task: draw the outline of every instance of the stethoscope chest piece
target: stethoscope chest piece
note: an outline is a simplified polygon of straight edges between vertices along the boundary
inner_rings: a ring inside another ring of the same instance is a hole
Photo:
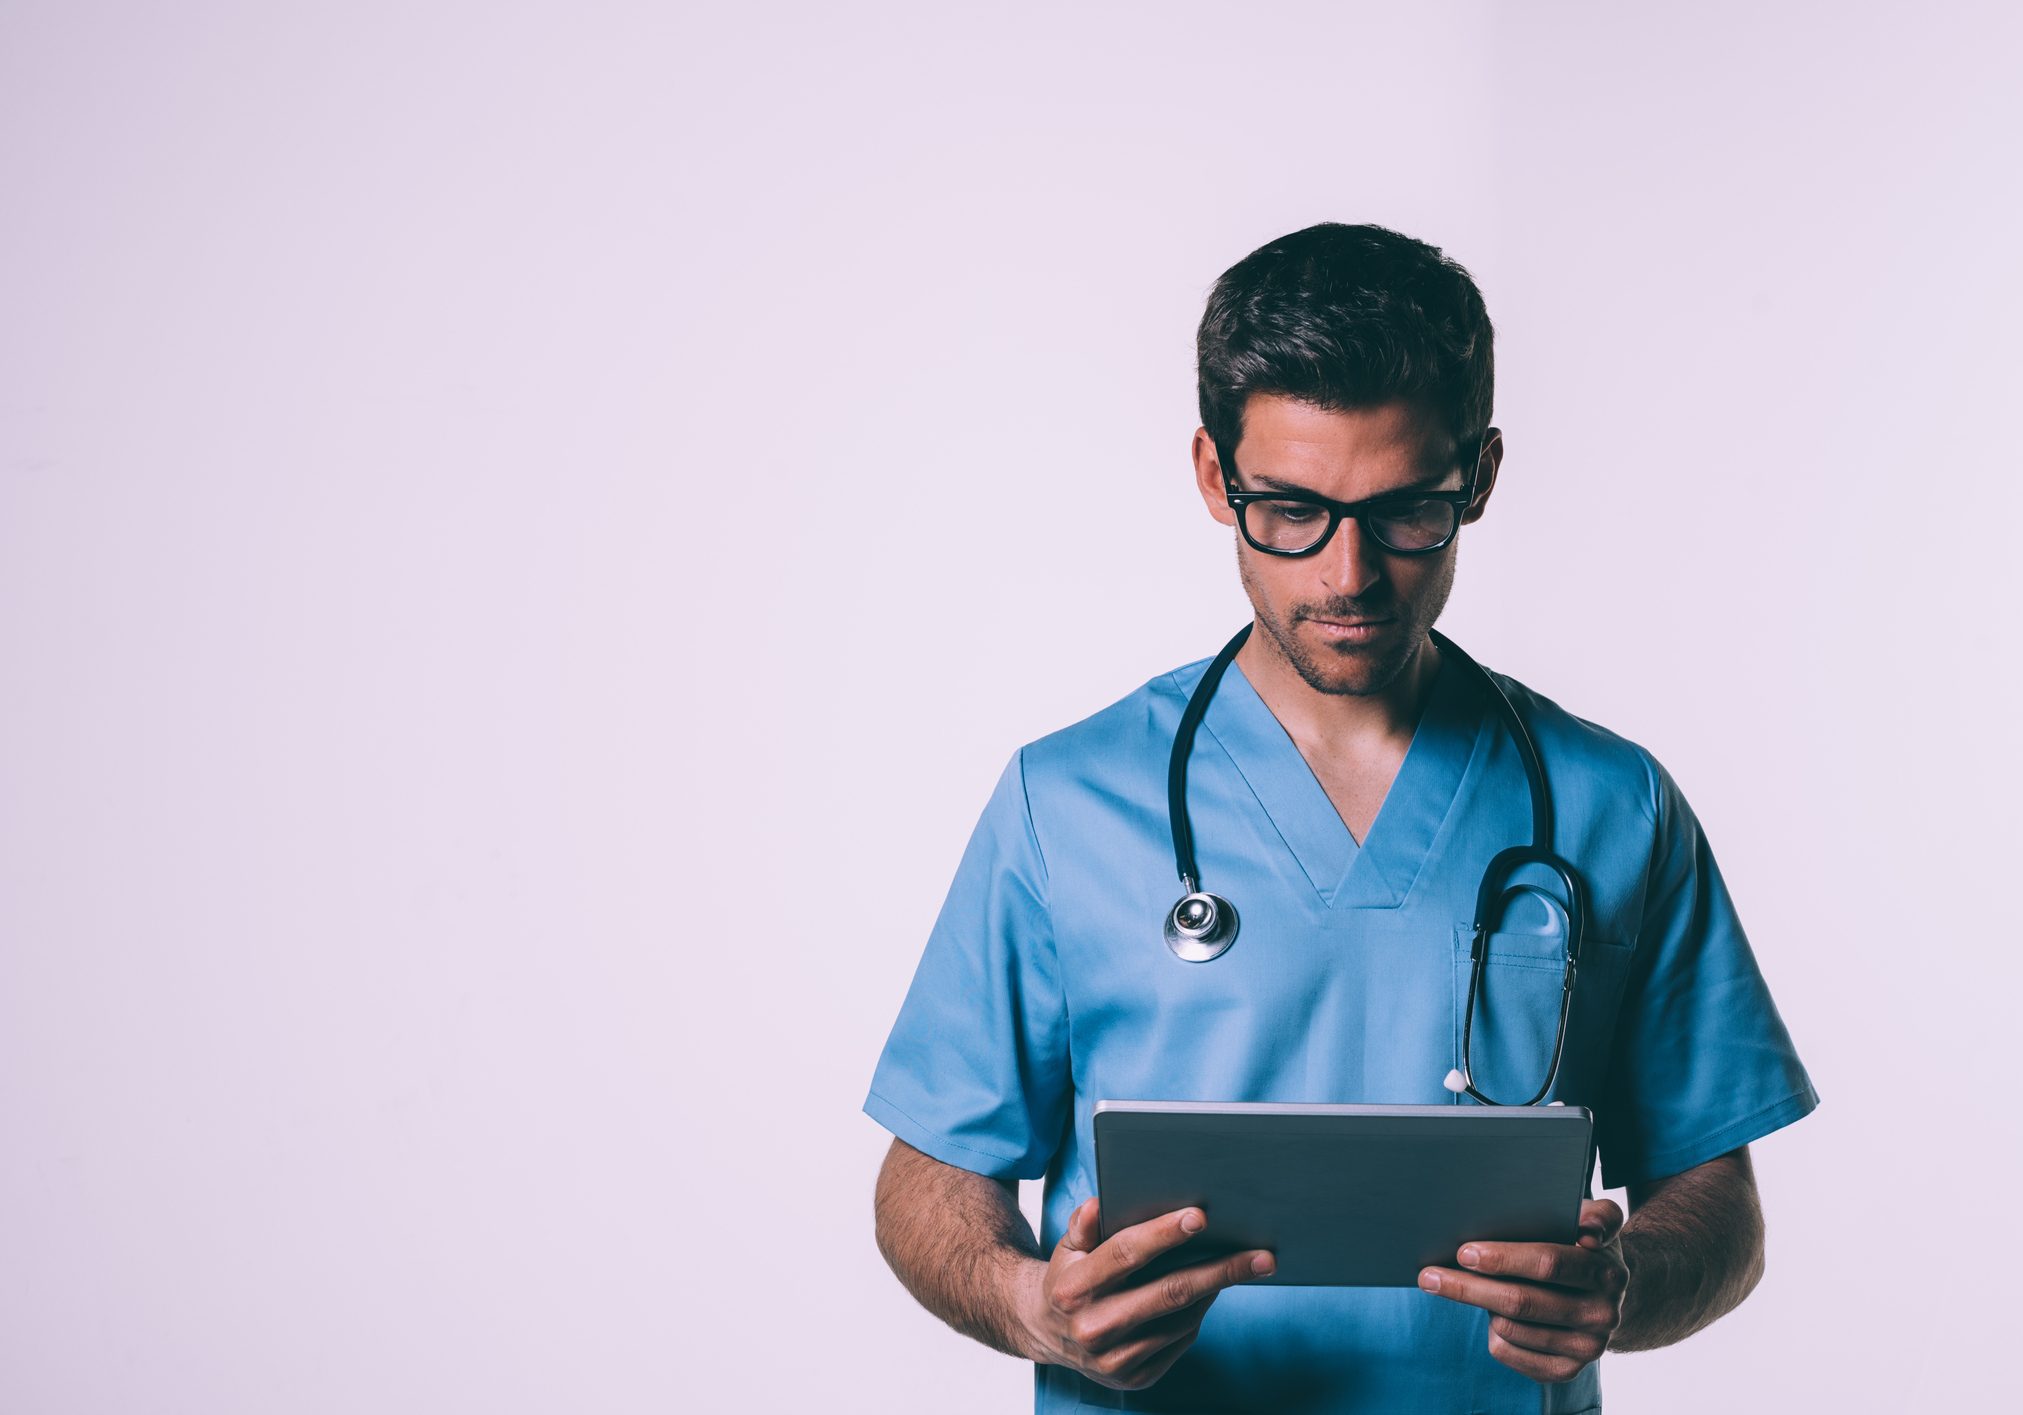
[[[1239,918],[1232,904],[1215,894],[1194,890],[1184,895],[1167,914],[1164,927],[1165,942],[1176,956],[1187,962],[1205,962],[1217,958],[1231,946],[1239,930]]]

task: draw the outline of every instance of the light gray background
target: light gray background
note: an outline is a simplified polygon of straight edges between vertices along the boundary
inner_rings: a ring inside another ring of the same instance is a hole
[[[2016,1171],[2016,482],[2019,285],[2014,10],[1974,5],[758,7],[579,4],[10,4],[0,36],[0,1409],[35,1413],[1024,1409],[1029,1370],[948,1334],[906,1298],[872,1247],[869,1188],[887,1137],[856,1108],[968,831],[1011,750],[1216,647],[1245,613],[1228,541],[1189,488],[1193,325],[1214,275],[1264,239],[1318,219],[1376,220],[1440,244],[1475,272],[1497,325],[1505,472],[1491,516],[1468,531],[1446,627],[1479,656],[1657,752],[1699,808],[1824,1107],[1758,1147],[1770,1272],[1746,1307],[1680,1348],[1605,1362],[1614,1410],[1979,1408],[2004,1386],[2018,1313],[2001,1212]],[[1062,510],[1087,495],[1122,533],[1098,554]]]

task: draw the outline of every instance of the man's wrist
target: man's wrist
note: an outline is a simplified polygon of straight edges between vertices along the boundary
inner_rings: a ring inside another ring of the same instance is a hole
[[[1042,1339],[1039,1321],[1039,1310],[1044,1301],[1044,1281],[1048,1264],[1044,1261],[1025,1253],[1012,1256],[1004,1288],[1007,1323],[1006,1337],[1019,1357],[1042,1364],[1049,1364],[1051,1355]]]
[[[1618,1326],[1611,1338],[1610,1349],[1626,1352],[1661,1348],[1683,1339],[1705,1323],[1698,1317],[1704,1301],[1699,1270],[1682,1260],[1678,1237],[1661,1232],[1624,1231],[1621,1250],[1629,1274]]]

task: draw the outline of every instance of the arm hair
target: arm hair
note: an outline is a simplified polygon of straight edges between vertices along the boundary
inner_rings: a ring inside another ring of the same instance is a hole
[[[1764,1270],[1764,1224],[1746,1145],[1704,1164],[1647,1185],[1630,1186],[1632,1211],[1621,1232],[1622,1253],[1631,1273],[1620,1323],[1609,1344],[1611,1351],[1651,1350],[1681,1341],[1737,1307],[1759,1283]]]
[[[942,1162],[895,1138],[879,1173],[874,1194],[876,1244],[897,1277],[922,1306],[960,1332],[1006,1354],[1034,1359],[1017,1305],[1022,1283],[1037,1283],[1045,1266],[1033,1233],[1019,1209],[1015,1181],[995,1179]]]

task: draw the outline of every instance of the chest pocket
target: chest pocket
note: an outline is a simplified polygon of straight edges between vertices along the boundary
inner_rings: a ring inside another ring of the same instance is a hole
[[[1470,1050],[1474,1085],[1498,1101],[1512,1104],[1528,1100],[1544,1081],[1550,1065],[1561,1003],[1564,971],[1564,934],[1555,930],[1501,931],[1488,935],[1488,954],[1476,996]],[[1545,1100],[1592,1106],[1600,1088],[1600,1071],[1615,1024],[1632,949],[1622,944],[1589,936],[1583,942],[1558,1078]],[[1453,935],[1454,1002],[1453,1045],[1456,1066],[1460,1065],[1472,967],[1470,924],[1456,923]]]

